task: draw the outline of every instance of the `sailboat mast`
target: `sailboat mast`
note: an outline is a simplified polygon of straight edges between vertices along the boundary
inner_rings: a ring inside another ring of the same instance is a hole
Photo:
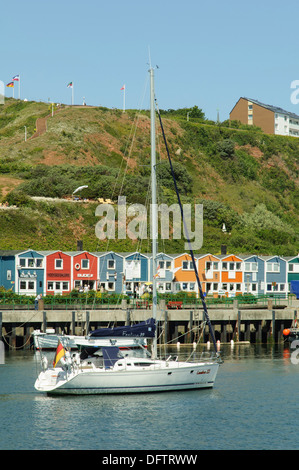
[[[151,205],[151,217],[152,245],[153,267],[153,283],[152,285],[153,289],[152,296],[153,294],[152,314],[155,321],[156,321],[157,307],[157,294],[156,281],[157,263],[156,259],[157,255],[158,220],[157,213],[156,179],[156,146],[155,123],[155,105],[154,76],[154,69],[150,67],[150,88],[151,132]],[[153,349],[152,353],[154,357],[157,357],[157,336],[156,334],[153,343]]]

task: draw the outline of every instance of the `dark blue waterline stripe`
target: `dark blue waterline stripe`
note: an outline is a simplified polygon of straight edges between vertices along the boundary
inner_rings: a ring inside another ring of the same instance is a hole
[[[186,384],[182,384],[164,385],[141,386],[136,386],[132,387],[126,386],[128,387],[113,387],[97,388],[93,387],[75,388],[71,388],[65,387],[60,389],[63,390],[109,390],[114,389],[112,390],[117,390],[125,388],[128,389],[134,389],[145,388],[149,389],[159,387],[159,388],[163,387],[165,388],[170,387],[189,386],[198,385],[202,385],[199,383],[190,383]],[[210,384],[214,383],[214,381],[210,381],[205,383],[203,384]]]

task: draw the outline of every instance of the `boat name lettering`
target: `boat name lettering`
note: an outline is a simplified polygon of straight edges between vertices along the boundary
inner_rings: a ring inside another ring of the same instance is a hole
[[[210,369],[206,369],[208,370],[198,371],[197,370],[197,375],[202,374],[206,374],[210,373]]]

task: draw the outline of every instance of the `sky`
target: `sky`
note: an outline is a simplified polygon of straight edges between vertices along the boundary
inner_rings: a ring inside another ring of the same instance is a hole
[[[298,30],[299,0],[280,1],[276,0],[215,0],[211,2],[200,0],[50,0],[14,0],[14,2],[1,2],[0,45],[1,54],[0,79],[6,86],[17,73],[21,78],[21,99],[71,104],[71,89],[66,86],[71,80],[74,85],[74,104],[82,104],[84,97],[87,104],[123,109],[124,92],[120,90],[125,83],[125,109],[144,109],[149,107],[149,62],[155,68],[155,80],[156,96],[160,109],[174,109],[197,106],[202,109],[208,119],[216,120],[218,111],[221,122],[229,118],[229,114],[240,97],[247,97],[291,111],[299,115],[299,104],[291,103],[291,83],[299,78],[299,51]],[[12,89],[5,87],[5,96],[12,96]],[[18,98],[18,84],[13,91]]]

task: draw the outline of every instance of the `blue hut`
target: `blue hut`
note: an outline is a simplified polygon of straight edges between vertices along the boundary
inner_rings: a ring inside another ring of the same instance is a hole
[[[265,256],[267,257],[260,256],[265,262],[265,294],[269,295],[278,296],[282,298],[286,297],[288,292],[287,271],[287,261],[283,258],[279,256]]]
[[[158,293],[163,293],[172,292],[173,287],[174,269],[174,264],[173,257],[164,253],[160,253],[156,255],[157,265],[157,271],[154,275],[156,276],[156,280],[157,288]],[[150,260],[150,266],[149,279],[152,280],[153,276],[153,257],[151,255]]]
[[[19,250],[0,250],[0,286],[4,287],[7,290],[11,290],[15,291],[16,273],[16,255],[22,251]]]
[[[243,281],[244,285],[243,292],[252,294],[256,295],[260,295],[265,293],[265,260],[260,257],[256,255],[252,255],[243,258],[244,260],[244,270]]]
[[[98,280],[99,284],[98,288],[103,289],[108,292],[123,293],[124,275],[124,263],[123,256],[114,252],[110,251],[111,252],[99,253],[93,253],[98,256],[99,262],[99,267]]]
[[[15,292],[19,294],[28,295],[44,294],[45,290],[45,258],[43,254],[38,252],[30,249],[23,252],[19,252],[16,256],[16,273]]]
[[[129,253],[121,253],[124,259],[123,269],[124,275],[124,291],[129,295],[140,295],[140,289],[142,285],[149,281],[149,256],[145,255],[138,252],[127,254]]]

